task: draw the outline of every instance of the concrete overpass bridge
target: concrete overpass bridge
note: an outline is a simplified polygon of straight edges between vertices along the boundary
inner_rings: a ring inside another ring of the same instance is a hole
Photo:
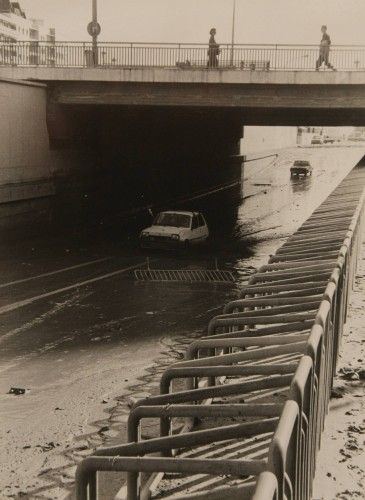
[[[37,81],[47,83],[51,102],[60,105],[71,105],[173,108],[184,110],[202,110],[206,113],[213,112],[228,113],[237,117],[246,125],[296,125],[300,124],[321,125],[363,125],[365,121],[365,71],[310,72],[306,71],[243,71],[228,69],[207,70],[203,69],[159,68],[144,67],[140,68],[59,68],[37,67],[0,67],[0,75],[5,78]]]
[[[204,110],[205,114],[216,111],[236,116],[244,124],[255,124],[290,125],[294,124],[353,125],[365,123],[365,46],[335,46],[331,48],[330,59],[338,71],[314,71],[319,47],[300,45],[237,45],[221,44],[216,68],[211,66],[206,45],[186,44],[99,43],[95,51],[93,45],[85,42],[49,43],[19,42],[15,44],[0,44],[0,75],[5,78],[47,82],[51,101],[60,105],[74,105],[175,108],[182,110]]]
[[[143,108],[164,109],[167,113],[200,111],[206,116],[229,116],[245,125],[295,125],[299,124],[342,125],[365,124],[365,46],[332,46],[329,58],[338,71],[315,71],[318,47],[307,45],[237,45],[221,44],[218,59],[211,62],[207,46],[202,44],[182,44],[100,43],[96,46],[87,42],[18,42],[13,44],[0,43],[0,77],[12,79],[46,82],[49,92],[49,103],[62,106],[117,106],[125,108]]]
[[[148,200],[152,191],[156,196],[170,177],[172,193],[177,187],[186,191],[208,185],[218,185],[238,176],[240,170],[239,145],[244,125],[365,125],[365,47],[332,47],[331,60],[338,71],[314,71],[319,47],[307,46],[238,46],[222,45],[217,67],[210,67],[207,45],[158,44],[98,44],[96,52],[90,43],[37,43],[20,42],[16,44],[0,44],[0,78],[16,81],[30,81],[45,84],[47,124],[51,147],[67,157],[81,151],[89,170],[103,176],[103,183],[108,182],[107,194],[110,190],[134,197],[137,190]]]

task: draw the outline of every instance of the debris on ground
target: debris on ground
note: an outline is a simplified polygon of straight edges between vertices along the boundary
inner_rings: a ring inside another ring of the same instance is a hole
[[[361,433],[361,434],[365,433],[365,425],[361,425],[357,426],[355,425],[351,425],[348,427],[348,431],[357,433]]]
[[[335,387],[337,388],[333,388],[331,392],[331,399],[339,399],[344,397],[344,393],[345,391],[343,387]]]
[[[27,390],[23,388],[11,387],[9,391],[8,390],[8,394],[19,395],[24,395],[27,391]]]
[[[339,371],[340,376],[345,379],[347,380],[354,381],[362,379],[365,379],[365,371],[364,369],[348,367],[342,367]]]
[[[41,448],[42,452],[46,452],[50,451],[56,447],[57,446],[59,446],[58,442],[56,445],[52,440],[51,442],[49,442],[44,445],[36,445],[36,448]]]
[[[103,434],[103,433],[108,431],[110,429],[109,426],[104,426],[102,427],[98,430],[98,434]]]
[[[52,468],[48,468],[41,470],[38,474],[38,476],[41,476],[48,473],[52,471]]]
[[[86,445],[79,445],[81,446],[77,446],[72,449],[75,451],[84,451],[89,449],[90,448]]]
[[[346,490],[336,495],[336,499],[341,500],[359,499],[363,498],[361,491],[355,490],[350,490]]]

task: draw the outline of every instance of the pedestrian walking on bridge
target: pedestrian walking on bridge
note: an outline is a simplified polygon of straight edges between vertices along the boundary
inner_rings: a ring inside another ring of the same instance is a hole
[[[219,43],[218,45],[215,40],[216,31],[215,27],[210,30],[210,35],[208,53],[208,67],[210,68],[214,68],[218,67],[218,56],[220,53]]]
[[[316,63],[316,71],[318,71],[320,67],[321,67],[323,63],[330,69],[334,71],[336,71],[329,61],[329,57],[331,41],[330,37],[327,32],[327,26],[323,25],[321,28],[322,36],[319,49],[319,56]]]

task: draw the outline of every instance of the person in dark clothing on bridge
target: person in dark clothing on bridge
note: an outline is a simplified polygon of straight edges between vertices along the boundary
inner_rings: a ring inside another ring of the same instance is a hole
[[[210,68],[214,68],[218,67],[218,56],[220,53],[219,43],[218,45],[215,40],[216,31],[215,27],[210,30],[210,35],[208,53],[208,67]]]
[[[319,56],[316,63],[316,71],[318,71],[320,67],[321,67],[323,63],[329,68],[335,71],[335,68],[330,64],[329,60],[329,56],[331,41],[330,37],[327,32],[327,26],[323,25],[321,28],[322,36],[319,49]]]

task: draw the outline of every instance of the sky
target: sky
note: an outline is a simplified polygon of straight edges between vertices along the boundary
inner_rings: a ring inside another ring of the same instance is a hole
[[[217,30],[216,40],[221,43],[228,43],[231,39],[233,0],[98,0],[98,19],[102,29],[100,41],[206,43],[209,37],[209,29],[214,26]],[[321,24],[326,24],[333,44],[365,44],[365,0],[236,0],[236,18],[235,39],[236,43],[257,43],[318,44]],[[58,40],[86,41],[90,39],[85,28],[91,19],[91,0],[19,0],[28,17],[41,18],[56,29],[56,36]]]

